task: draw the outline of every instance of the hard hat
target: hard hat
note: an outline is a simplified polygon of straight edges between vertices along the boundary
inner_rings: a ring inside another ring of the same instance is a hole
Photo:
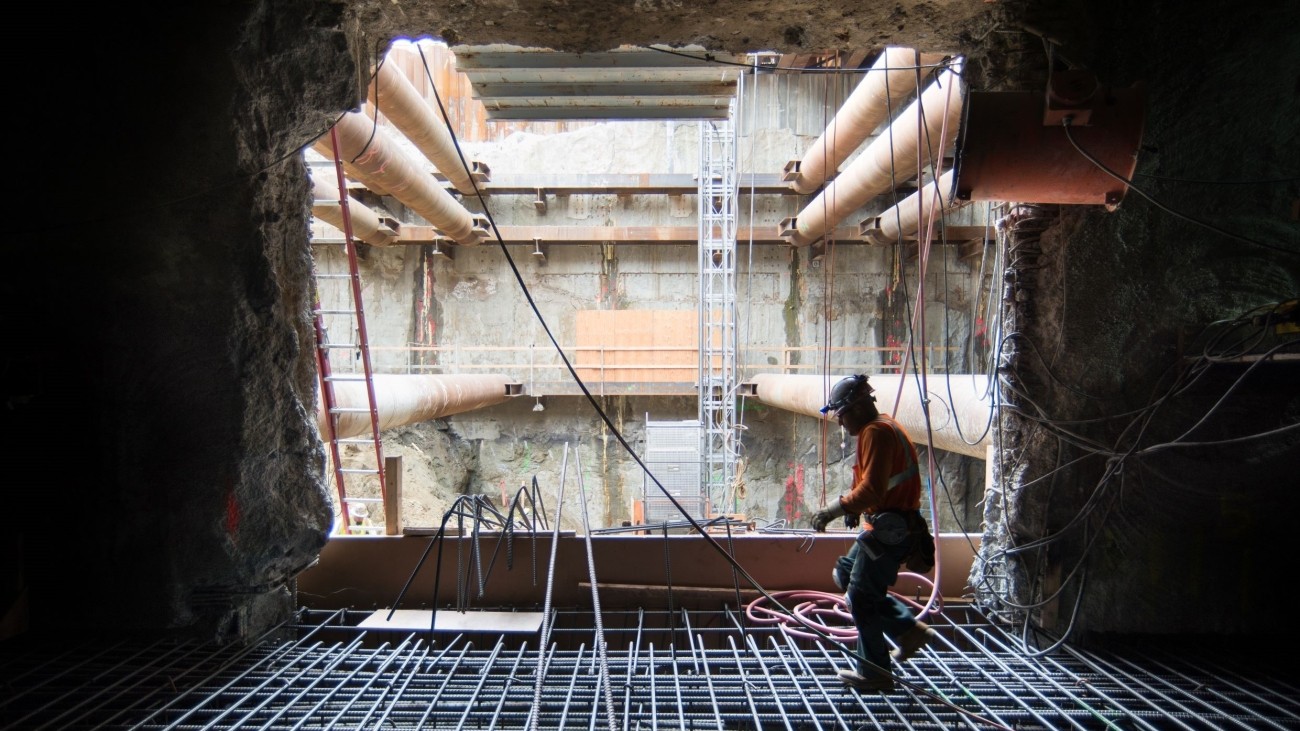
[[[823,414],[840,411],[863,398],[872,398],[873,389],[869,386],[867,375],[859,374],[843,378],[831,388],[828,403],[819,410]]]

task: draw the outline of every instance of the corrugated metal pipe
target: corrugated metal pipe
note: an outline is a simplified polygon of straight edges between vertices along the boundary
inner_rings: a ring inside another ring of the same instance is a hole
[[[368,100],[376,107],[422,152],[459,192],[472,196],[475,192],[475,186],[458,153],[453,139],[444,122],[414,87],[406,75],[391,63],[381,63],[368,89]]]
[[[987,375],[957,374],[930,374],[927,379],[930,420],[934,447],[982,459],[986,459],[986,447],[991,443],[988,427],[992,414],[992,398]],[[841,376],[757,374],[742,391],[765,404],[833,422],[834,418],[819,413],[831,388]],[[903,377],[897,375],[869,374],[869,383],[874,388],[879,411],[893,415],[918,445],[926,445],[926,420],[918,395],[915,377],[909,377],[903,386],[899,407],[893,411],[893,403]]]
[[[887,120],[890,112],[916,91],[920,75],[925,72],[917,70],[919,56],[914,49],[888,46],[834,116],[823,133],[808,149],[793,170],[788,170],[790,187],[799,194],[808,194],[820,187],[881,123]]]
[[[874,139],[850,165],[799,213],[783,237],[794,246],[807,246],[819,240],[856,209],[916,175],[921,168],[917,150],[924,152],[925,165],[937,167],[958,132],[963,100],[960,78],[960,63],[943,71],[937,79],[891,123],[887,131]]]
[[[972,201],[955,199],[955,173],[951,170],[872,219],[863,221],[862,232],[863,238],[870,243],[883,244],[893,243],[902,240],[917,240],[920,236],[920,225],[929,219],[931,209],[937,206],[936,221],[946,213],[969,205]]]
[[[473,375],[455,374],[433,375],[377,374],[372,376],[379,429],[384,430],[478,409],[501,403],[521,392],[506,376],[497,374]],[[334,438],[341,439],[370,433],[369,399],[364,381],[336,381],[332,383],[335,408],[350,410],[339,414]],[[327,433],[326,415],[322,403],[317,410],[317,422],[322,434]]]
[[[445,235],[463,245],[480,244],[480,235],[471,213],[417,164],[391,139],[383,126],[376,127],[373,118],[362,112],[347,112],[336,124],[340,148],[339,155],[350,175],[370,187],[371,182],[424,218]],[[324,136],[312,146],[315,150],[331,161],[335,157],[328,138]]]
[[[397,233],[382,222],[378,214],[372,209],[348,197],[348,208],[351,226],[354,237],[368,244],[376,246],[386,246],[395,239]],[[313,178],[314,199],[312,209],[313,215],[343,231],[345,227],[337,188],[322,180]]]

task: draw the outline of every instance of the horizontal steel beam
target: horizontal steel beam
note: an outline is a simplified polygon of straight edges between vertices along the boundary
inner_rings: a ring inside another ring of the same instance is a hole
[[[458,47],[454,50],[457,70],[468,74],[485,69],[549,69],[590,69],[603,70],[650,69],[659,74],[665,67],[681,69],[699,69],[716,77],[725,75],[738,76],[745,63],[745,56],[699,50],[680,50],[676,53],[646,49],[615,50],[603,52],[557,52],[549,49],[487,50],[492,47]],[[722,65],[719,62],[741,64],[737,66]]]
[[[548,96],[568,98],[594,97],[611,98],[616,97],[631,100],[647,97],[730,97],[736,94],[736,84],[711,78],[706,80],[668,80],[648,79],[642,82],[610,80],[576,82],[569,80],[528,81],[524,82],[511,79],[500,81],[474,81],[472,98],[483,99],[523,97],[544,97]]]
[[[692,226],[498,226],[503,243],[532,245],[536,243],[556,245],[571,244],[641,244],[696,245],[698,240],[698,228]],[[392,245],[422,245],[434,243],[448,243],[445,237],[432,226],[403,225]],[[760,245],[789,245],[771,225],[752,228],[740,228],[737,233],[737,243],[744,244],[751,241]],[[947,243],[954,244],[975,239],[982,239],[985,234],[985,227],[946,227]],[[874,245],[862,240],[855,228],[841,227],[835,231],[835,245]],[[484,236],[484,241],[490,241],[494,238],[490,228]]]
[[[542,244],[586,244],[621,243],[695,245],[698,240],[698,227],[691,226],[498,226],[503,243],[533,245],[538,238]],[[394,244],[427,244],[446,239],[434,227],[403,225]],[[769,225],[752,230],[754,244],[781,244],[785,243]],[[844,226],[839,232],[845,243],[863,243],[854,230]],[[750,232],[747,228],[737,232],[737,242],[749,242]],[[486,239],[491,240],[494,236],[489,228]]]
[[[502,119],[513,120],[525,119],[530,120],[592,119],[601,120],[619,119],[626,120],[671,119],[726,119],[729,115],[728,103],[719,105],[699,106],[590,106],[584,107],[551,105],[535,107],[520,106],[505,108],[484,104],[489,117],[494,120]]]
[[[480,184],[479,189],[489,195],[504,195],[515,194],[534,195],[539,192],[556,195],[587,194],[607,194],[630,195],[668,194],[693,195],[698,192],[698,183],[694,174],[658,174],[648,173],[616,174],[544,174],[494,175],[492,180]],[[777,173],[745,173],[736,174],[741,196],[749,193],[795,195]]]

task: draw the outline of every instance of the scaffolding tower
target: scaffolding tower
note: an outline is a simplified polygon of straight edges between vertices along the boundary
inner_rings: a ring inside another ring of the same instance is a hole
[[[699,321],[699,420],[701,427],[701,479],[713,511],[719,515],[734,512],[733,506],[724,504],[735,473],[737,458],[735,393],[736,387],[735,267],[738,195],[736,169],[735,100],[727,120],[701,121],[698,183]]]

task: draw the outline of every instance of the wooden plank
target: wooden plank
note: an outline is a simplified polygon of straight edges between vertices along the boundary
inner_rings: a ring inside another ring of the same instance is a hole
[[[384,457],[385,495],[384,511],[385,517],[385,534],[390,536],[401,535],[401,527],[400,510],[402,498],[402,457],[398,455]]]
[[[450,610],[439,610],[433,618],[431,610],[398,609],[391,612],[393,616],[389,618],[390,609],[379,609],[357,624],[362,628],[378,630],[402,630],[407,631],[430,630],[430,621],[434,621],[433,632],[477,632],[534,633],[539,630],[544,615],[539,612],[517,612],[483,611],[461,612]]]

